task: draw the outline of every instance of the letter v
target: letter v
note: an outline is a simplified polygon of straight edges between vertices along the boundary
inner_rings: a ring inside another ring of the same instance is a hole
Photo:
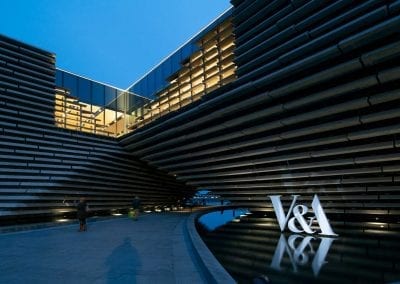
[[[292,195],[293,199],[292,203],[288,212],[286,216],[285,215],[282,204],[280,198],[281,195],[271,195],[273,196],[269,196],[272,202],[273,207],[281,230],[283,232],[285,228],[289,218],[294,206],[295,206],[297,199],[299,195]]]

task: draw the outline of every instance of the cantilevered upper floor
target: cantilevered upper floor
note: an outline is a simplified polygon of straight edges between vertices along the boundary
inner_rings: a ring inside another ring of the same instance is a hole
[[[57,126],[79,131],[87,132],[115,137],[119,137],[151,122],[164,115],[177,110],[199,99],[204,95],[235,80],[236,76],[236,66],[234,62],[234,50],[235,46],[232,22],[232,9],[229,9],[188,41],[126,90],[121,89],[88,79],[64,70],[56,69],[56,83],[55,122]]]

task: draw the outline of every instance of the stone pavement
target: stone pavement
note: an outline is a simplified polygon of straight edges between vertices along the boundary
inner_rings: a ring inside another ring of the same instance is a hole
[[[89,223],[87,232],[77,232],[78,225],[68,225],[35,230],[0,234],[0,283],[116,283],[188,283],[193,284],[206,282],[203,274],[192,251],[184,226],[189,213],[153,213],[141,215],[137,222],[127,218],[119,218]]]

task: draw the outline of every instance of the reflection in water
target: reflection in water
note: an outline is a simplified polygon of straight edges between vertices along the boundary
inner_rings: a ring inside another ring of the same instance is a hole
[[[318,276],[319,272],[321,268],[325,263],[325,259],[331,245],[334,239],[332,238],[321,237],[321,241],[316,253],[315,252],[311,243],[317,239],[311,236],[305,236],[294,234],[290,235],[287,242],[284,234],[281,234],[280,238],[273,257],[270,267],[282,272],[281,263],[285,252],[286,252],[291,262],[294,274],[298,272],[298,266],[304,266],[308,265],[311,260],[310,257],[313,257],[311,266],[314,276]],[[300,243],[297,242],[300,238]]]
[[[400,279],[399,231],[368,230],[366,226],[374,224],[359,222],[331,222],[339,236],[335,238],[285,233],[281,234],[278,224],[273,215],[268,217],[263,214],[254,214],[240,218],[240,222],[230,222],[214,230],[205,230],[203,222],[198,225],[203,238],[207,245],[220,262],[239,283],[399,283]],[[198,221],[203,221],[207,218],[203,218]]]
[[[199,222],[205,226],[207,230],[211,231],[223,225],[224,225],[232,220],[244,215],[249,212],[247,209],[243,209],[239,208],[237,209],[222,210],[214,212],[213,212],[203,215],[199,218]]]

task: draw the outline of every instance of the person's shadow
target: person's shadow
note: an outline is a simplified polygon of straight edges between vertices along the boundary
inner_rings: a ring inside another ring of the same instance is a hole
[[[131,239],[127,236],[122,244],[115,248],[112,252],[107,258],[105,263],[109,268],[107,275],[107,283],[136,283],[136,277],[135,272],[138,265],[140,265],[140,261],[137,253],[135,249],[131,243]]]

